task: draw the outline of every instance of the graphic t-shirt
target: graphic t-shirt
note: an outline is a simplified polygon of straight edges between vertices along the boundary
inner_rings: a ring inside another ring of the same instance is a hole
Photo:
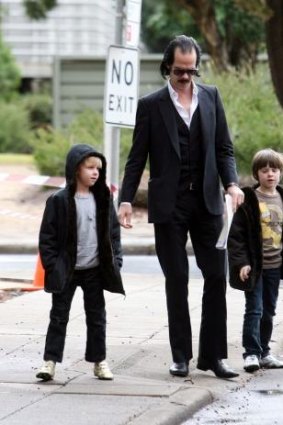
[[[261,217],[261,223],[263,243],[263,269],[276,268],[280,268],[282,261],[281,253],[282,249],[282,236],[283,214],[283,205],[281,197],[277,191],[275,195],[268,195],[256,190],[256,194],[259,202],[259,206]]]

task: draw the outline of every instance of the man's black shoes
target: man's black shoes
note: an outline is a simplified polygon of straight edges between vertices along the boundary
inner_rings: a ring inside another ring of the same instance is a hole
[[[225,364],[223,360],[216,360],[211,362],[203,359],[199,359],[198,361],[197,368],[204,371],[211,370],[214,372],[217,377],[222,378],[234,378],[240,375],[234,371],[230,367]]]
[[[176,363],[174,362],[171,366],[169,370],[171,375],[176,376],[182,377],[186,377],[188,375],[189,371],[188,364],[185,362]]]

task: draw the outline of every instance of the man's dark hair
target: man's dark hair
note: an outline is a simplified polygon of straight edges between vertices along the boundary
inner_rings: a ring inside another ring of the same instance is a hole
[[[163,78],[166,78],[170,73],[170,67],[174,61],[174,56],[176,48],[180,48],[183,53],[190,52],[194,49],[196,52],[196,68],[198,68],[200,63],[201,52],[201,48],[193,37],[189,37],[185,35],[179,35],[174,38],[168,45],[165,49],[163,59],[160,65],[160,71]]]

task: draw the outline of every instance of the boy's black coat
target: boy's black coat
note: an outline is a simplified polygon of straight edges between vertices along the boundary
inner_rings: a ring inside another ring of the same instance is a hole
[[[76,174],[77,165],[87,157],[92,155],[100,158],[102,162],[99,179],[90,189],[95,197],[97,208],[96,212],[98,245],[100,265],[103,281],[103,289],[113,292],[125,294],[119,269],[122,265],[122,253],[120,239],[120,228],[110,192],[106,184],[106,162],[104,156],[88,145],[80,144],[72,147],[66,159],[66,187],[56,192],[47,199],[39,236],[39,249],[42,262],[45,272],[45,291],[54,293],[61,292],[72,276],[75,266],[77,251],[77,236],[76,209],[74,197],[75,191]]]
[[[228,249],[230,284],[233,288],[244,290],[253,290],[260,275],[262,270],[262,264],[263,260],[262,251],[262,232],[261,228],[259,204],[255,192],[255,188],[246,187],[242,189],[245,194],[245,201],[238,209],[234,216],[229,235],[228,242]],[[250,276],[248,280],[244,282],[240,281],[239,276],[240,268],[246,265],[250,265],[251,269]],[[283,189],[277,185],[277,189],[283,200]],[[281,279],[283,276],[283,264],[281,267]]]

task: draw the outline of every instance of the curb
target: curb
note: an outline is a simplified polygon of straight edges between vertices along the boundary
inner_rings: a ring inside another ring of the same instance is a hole
[[[195,387],[191,388],[182,388],[176,392],[176,393],[169,397],[169,401],[149,410],[143,414],[129,422],[128,425],[142,425],[146,424],[155,425],[179,425],[190,418],[199,410],[214,401],[214,398],[212,394],[208,389]]]
[[[14,254],[18,255],[25,254],[37,254],[38,252],[38,246],[35,244],[26,243],[20,244],[15,244],[3,243],[5,244],[0,244],[0,254]]]
[[[138,237],[134,242],[130,241],[122,242],[123,255],[132,256],[149,256],[156,255],[155,249],[154,238],[148,238],[139,242],[138,243]],[[4,243],[0,245],[0,255],[38,255],[38,245],[29,243],[23,244],[10,244]],[[4,276],[0,274],[0,289],[5,290],[19,289],[24,290],[29,290],[29,287],[33,287],[32,282],[33,284],[33,279],[20,278],[16,277]],[[187,246],[187,255],[194,255],[194,253],[191,245],[189,243]]]
[[[122,249],[124,255],[156,255],[154,239],[145,242],[141,240],[136,242],[126,241],[124,243],[122,239]],[[38,254],[38,245],[36,244],[25,243],[21,244],[13,244],[5,243],[0,245],[0,254],[13,254],[17,255],[30,254]],[[189,243],[187,246],[187,255],[194,255],[194,253],[191,245]]]

